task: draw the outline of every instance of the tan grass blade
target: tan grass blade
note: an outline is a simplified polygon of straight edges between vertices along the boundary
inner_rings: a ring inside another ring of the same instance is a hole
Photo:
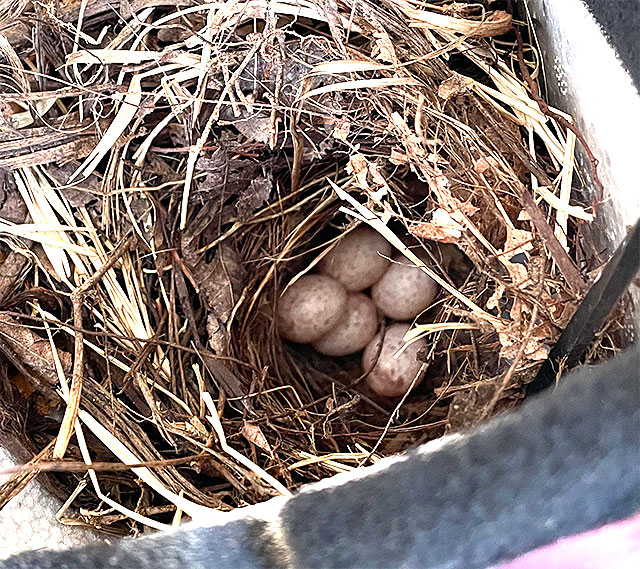
[[[208,392],[202,392],[201,396],[209,412],[206,419],[211,423],[218,438],[220,444],[224,451],[244,466],[250,470],[284,496],[292,496],[291,492],[277,480],[253,462],[227,444],[225,435],[213,400]]]

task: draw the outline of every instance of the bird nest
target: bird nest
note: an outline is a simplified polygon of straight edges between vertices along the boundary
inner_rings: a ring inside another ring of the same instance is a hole
[[[593,206],[574,202],[572,189],[580,184],[573,155],[580,136],[565,113],[547,106],[537,92],[538,59],[535,50],[519,38],[528,32],[505,11],[488,11],[485,3],[343,0],[334,2],[249,0],[214,4],[139,0],[120,4],[69,0],[54,7],[17,1],[2,23],[3,126],[0,135],[0,228],[6,257],[0,268],[0,339],[4,429],[35,457],[0,490],[4,502],[38,472],[55,471],[48,484],[72,506],[60,518],[119,534],[167,527],[185,517],[198,518],[293,492],[304,484],[359,467],[479,421],[516,403],[575,309],[598,259],[582,240],[581,227],[595,219]],[[274,315],[278,299],[288,281],[310,270],[336,239],[357,224],[367,224],[441,284],[438,301],[414,321],[409,336],[429,340],[421,355],[428,379],[401,399],[381,399],[363,388],[358,355],[332,359],[278,338]],[[599,339],[606,347],[615,341],[605,334]]]

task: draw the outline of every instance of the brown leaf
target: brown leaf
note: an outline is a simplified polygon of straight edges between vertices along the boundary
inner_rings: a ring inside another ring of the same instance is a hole
[[[334,121],[334,125],[331,134],[333,138],[343,141],[347,142],[351,129],[351,122],[344,118],[339,118]]]
[[[381,61],[391,63],[395,65],[399,64],[398,59],[396,55],[394,46],[392,41],[388,34],[383,30],[382,30],[373,34],[375,40],[375,44],[372,50],[371,56]]]
[[[234,127],[238,129],[248,140],[266,145],[269,141],[272,134],[272,121],[269,115],[263,112],[250,112],[242,108],[240,117],[234,118],[232,122]],[[227,118],[227,113],[231,116],[231,110],[227,110],[227,112],[223,114],[223,118]]]
[[[269,198],[273,185],[272,175],[267,166],[254,160],[235,157],[233,153],[233,147],[227,148],[220,147],[207,158],[201,157],[196,164],[196,169],[200,172],[206,172],[206,178],[199,184],[193,197],[194,201],[206,199],[210,203],[214,197],[221,201],[237,195],[236,208],[237,217],[242,220],[248,217]]]
[[[101,212],[102,198],[101,180],[96,174],[92,174],[82,181],[81,186],[67,185],[67,181],[80,164],[71,161],[61,165],[57,164],[48,164],[46,167],[47,174],[55,180],[60,186],[59,191],[69,203],[74,208],[88,207],[89,205],[94,209]],[[145,206],[148,207],[148,201]]]
[[[473,80],[462,75],[455,74],[442,82],[438,89],[438,96],[443,99],[447,100],[455,96],[466,93],[469,90],[470,86],[473,82]]]
[[[530,361],[539,361],[546,358],[555,333],[553,329],[544,323],[535,325],[530,335],[526,337],[530,319],[529,311],[524,304],[516,299],[511,310],[512,322],[498,333],[499,340],[502,347],[500,353],[500,358],[511,360],[516,357],[523,342],[525,342],[523,354],[524,358]]]
[[[507,232],[507,236],[504,247],[504,251],[509,258],[511,258],[520,253],[525,253],[533,249],[533,234],[529,231],[517,229],[513,227],[507,226],[506,228]]]
[[[491,168],[497,168],[498,166],[497,162],[495,158],[491,156],[481,157],[474,162],[474,170],[480,174]]]
[[[404,165],[409,163],[409,159],[406,153],[400,149],[394,146],[391,150],[389,158],[390,163],[394,165]]]
[[[347,172],[354,174],[356,185],[363,190],[369,190],[369,185],[367,180],[368,170],[368,164],[366,158],[361,154],[357,153],[350,156],[348,165],[347,166]]]
[[[13,223],[22,224],[26,219],[28,214],[26,205],[20,196],[12,174],[0,168],[0,217]]]
[[[415,224],[409,227],[409,231],[411,234],[431,240],[446,243],[456,243],[462,235],[464,228],[444,210],[440,208],[433,212],[431,222],[423,222]]]
[[[52,349],[49,341],[35,334],[27,327],[5,314],[0,314],[0,335],[3,341],[24,366],[39,377],[54,385],[58,383],[58,377],[55,366]],[[68,373],[71,368],[71,354],[57,350],[64,371]]]
[[[373,202],[377,204],[381,204],[384,197],[391,192],[389,187],[378,166],[374,163],[369,161],[360,152],[350,156],[349,162],[347,166],[347,171],[355,176],[355,184],[366,193]]]
[[[240,219],[246,219],[257,209],[265,204],[269,199],[273,185],[273,179],[271,173],[267,171],[266,175],[258,176],[251,180],[248,188],[241,193],[236,203],[236,208]]]
[[[489,309],[494,309],[498,310],[498,315],[500,315],[500,302],[505,292],[505,288],[501,283],[496,283],[494,292],[487,302],[485,306]]]
[[[241,433],[248,441],[265,451],[271,456],[273,456],[272,450],[267,440],[259,426],[244,422]]]
[[[203,294],[208,309],[207,330],[209,334],[209,344],[216,354],[221,355],[226,353],[227,340],[226,325],[243,287],[245,273],[239,253],[229,244],[222,242],[214,259],[211,263],[205,263],[203,258],[195,267],[191,267],[193,277]]]

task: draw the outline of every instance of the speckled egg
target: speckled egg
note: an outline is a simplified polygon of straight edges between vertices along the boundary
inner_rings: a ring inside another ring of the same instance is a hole
[[[360,351],[369,343],[376,333],[378,324],[377,310],[371,299],[363,293],[352,293],[348,295],[343,315],[335,327],[324,336],[312,344],[317,352],[330,356],[344,356]]]
[[[331,251],[320,261],[318,268],[320,272],[337,280],[349,291],[360,291],[370,287],[381,277],[389,265],[389,260],[392,250],[391,245],[376,231],[366,226],[360,226],[345,235]]]
[[[363,373],[369,372],[366,378],[366,382],[373,391],[382,396],[391,397],[399,397],[405,394],[415,377],[420,373],[422,363],[416,360],[417,352],[427,344],[423,338],[410,344],[397,358],[393,357],[405,344],[403,337],[410,328],[409,323],[396,323],[387,327],[383,337],[382,331],[377,334],[364,350],[362,358],[362,369]],[[416,386],[423,378],[419,377]]]
[[[374,302],[380,311],[386,316],[395,320],[409,320],[414,318],[433,303],[439,291],[439,285],[418,267],[401,254],[397,254],[388,268],[372,288],[371,295]]]
[[[345,305],[347,301],[347,291],[339,282],[325,275],[314,274],[303,276],[287,288],[279,300],[277,310],[277,326],[280,336],[288,340],[299,343],[309,343],[319,339],[337,325],[344,312]]]

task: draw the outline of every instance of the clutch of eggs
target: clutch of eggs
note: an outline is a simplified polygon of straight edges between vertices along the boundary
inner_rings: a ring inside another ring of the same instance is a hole
[[[410,327],[408,323],[393,323],[377,335],[378,312],[393,320],[411,320],[431,305],[439,291],[438,285],[420,269],[398,254],[392,256],[391,245],[375,231],[365,226],[360,226],[347,234],[328,252],[319,264],[320,274],[305,275],[288,286],[278,302],[277,325],[280,336],[295,343],[309,343],[320,353],[330,356],[344,356],[364,350],[362,361],[363,372],[368,374],[366,381],[371,389],[382,396],[395,397],[403,395],[411,385],[419,384],[421,364],[416,360],[417,351],[426,344],[423,339],[404,347],[403,337]],[[371,297],[361,292],[371,287]]]

